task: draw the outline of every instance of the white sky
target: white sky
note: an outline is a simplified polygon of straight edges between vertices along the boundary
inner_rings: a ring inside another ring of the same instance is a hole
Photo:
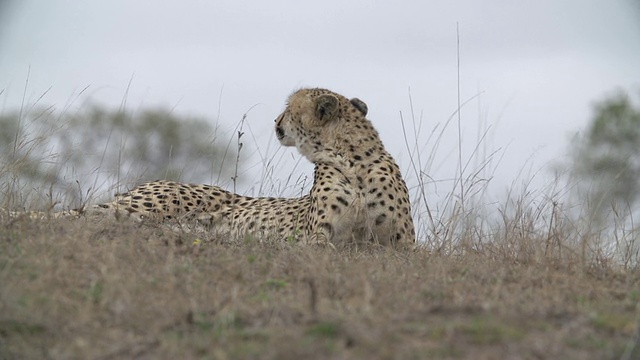
[[[543,168],[532,184],[552,181],[546,165],[561,158],[566,151],[569,136],[587,125],[592,103],[618,88],[636,92],[640,84],[640,8],[636,0],[436,1],[326,0],[322,1],[264,0],[175,1],[139,0],[83,1],[61,0],[0,0],[0,63],[0,111],[8,112],[20,105],[29,68],[27,103],[33,103],[49,88],[41,103],[80,108],[87,101],[118,107],[126,96],[127,109],[163,105],[183,114],[202,115],[214,120],[219,112],[219,125],[230,133],[249,108],[248,124],[257,141],[245,137],[244,179],[249,188],[262,165],[256,150],[281,157],[280,170],[272,176],[285,179],[299,156],[292,149],[280,149],[271,128],[289,93],[302,86],[324,87],[367,102],[370,117],[413,186],[416,181],[409,171],[409,154],[402,135],[400,113],[410,122],[410,91],[415,113],[422,129],[417,140],[424,163],[435,143],[430,131],[441,128],[457,107],[456,22],[460,29],[460,65],[462,102],[481,94],[462,109],[462,158],[467,160],[477,143],[479,129],[490,129],[483,151],[501,150],[492,187],[502,194],[512,181],[521,182]],[[427,173],[437,181],[456,177],[458,138],[455,119],[446,131]],[[293,176],[311,175],[311,165],[298,166]],[[77,94],[88,85],[89,89],[76,101]],[[524,167],[526,175],[524,179],[517,176]]]

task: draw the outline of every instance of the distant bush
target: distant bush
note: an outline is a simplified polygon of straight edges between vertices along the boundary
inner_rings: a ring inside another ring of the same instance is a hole
[[[618,212],[630,214],[637,205],[640,197],[640,108],[634,105],[627,93],[619,92],[604,99],[594,105],[594,113],[586,131],[575,138],[571,145],[571,161],[570,165],[573,176],[580,180],[582,185],[579,189],[584,198],[588,201],[591,214],[593,218],[602,218],[608,209],[616,208]]]
[[[50,108],[41,110],[32,110],[24,114],[14,112],[0,117],[0,185],[0,195],[5,206],[25,205],[26,200],[52,204],[56,197],[64,197],[64,203],[80,202],[99,189],[105,190],[106,184],[114,184],[122,190],[142,181],[160,179],[178,180],[192,182],[212,182],[224,177],[229,179],[236,164],[236,149],[228,147],[229,138],[205,119],[178,115],[163,109],[147,109],[135,112],[112,110],[94,106],[72,114],[68,113],[58,114]]]

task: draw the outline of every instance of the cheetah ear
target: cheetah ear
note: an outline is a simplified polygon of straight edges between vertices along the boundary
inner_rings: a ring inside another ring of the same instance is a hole
[[[363,101],[357,98],[352,98],[351,100],[350,98],[350,103],[365,116],[366,116],[368,112],[368,108],[367,104]]]
[[[315,114],[320,123],[326,123],[336,118],[339,112],[339,101],[337,97],[333,95],[328,94],[324,94],[319,96],[316,100],[316,105]]]

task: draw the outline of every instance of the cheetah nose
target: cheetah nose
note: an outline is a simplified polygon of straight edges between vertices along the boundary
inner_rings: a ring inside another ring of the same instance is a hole
[[[285,135],[284,132],[284,130],[280,127],[276,127],[276,135],[278,139],[283,139]]]

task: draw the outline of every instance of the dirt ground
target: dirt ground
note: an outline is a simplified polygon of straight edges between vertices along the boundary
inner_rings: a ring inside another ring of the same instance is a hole
[[[498,247],[441,254],[426,250],[406,252],[375,248],[336,250],[246,240],[242,243],[231,243],[118,222],[93,223],[86,220],[4,220],[0,225],[0,359],[426,359],[640,359],[638,340],[640,277],[638,271],[622,270],[611,264],[531,256],[523,260]]]

